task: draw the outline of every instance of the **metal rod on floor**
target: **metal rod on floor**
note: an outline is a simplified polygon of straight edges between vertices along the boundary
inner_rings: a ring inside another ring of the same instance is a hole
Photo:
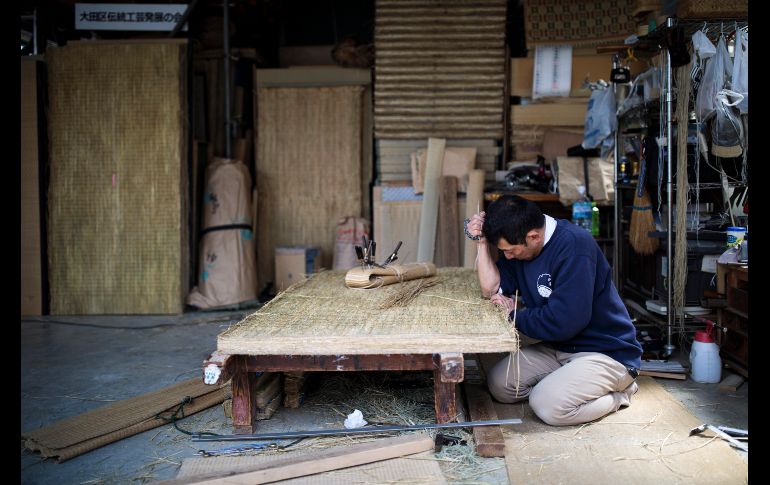
[[[238,435],[220,435],[205,433],[199,433],[192,436],[192,442],[269,440],[325,436],[372,434],[413,430],[459,428],[486,426],[521,424],[522,420],[517,418],[492,420],[436,424],[434,423],[411,425],[388,425],[359,428],[285,432],[281,433],[248,434]]]

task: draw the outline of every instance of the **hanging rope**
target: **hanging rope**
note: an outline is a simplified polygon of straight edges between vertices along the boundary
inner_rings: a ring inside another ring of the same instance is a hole
[[[677,124],[676,143],[677,164],[676,179],[676,212],[675,223],[671,228],[676,230],[675,237],[674,260],[673,295],[672,308],[668,311],[674,311],[680,331],[680,339],[684,334],[684,320],[685,292],[687,276],[687,225],[686,221],[689,190],[687,167],[687,138],[691,81],[690,74],[691,62],[674,70],[674,78],[678,91],[675,118]]]

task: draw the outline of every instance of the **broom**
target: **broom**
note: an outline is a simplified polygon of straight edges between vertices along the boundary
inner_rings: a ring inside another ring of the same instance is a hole
[[[660,242],[657,238],[648,236],[648,232],[655,230],[650,198],[645,188],[646,166],[644,147],[642,147],[641,165],[641,169],[635,194],[631,216],[629,234],[629,241],[632,247],[638,254],[647,255],[651,255],[658,249]]]

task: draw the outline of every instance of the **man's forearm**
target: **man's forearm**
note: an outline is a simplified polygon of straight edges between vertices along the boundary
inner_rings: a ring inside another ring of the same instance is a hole
[[[486,242],[479,242],[477,245],[477,269],[480,286],[484,297],[489,298],[497,292],[500,286],[500,278],[499,271],[488,251],[488,246]]]

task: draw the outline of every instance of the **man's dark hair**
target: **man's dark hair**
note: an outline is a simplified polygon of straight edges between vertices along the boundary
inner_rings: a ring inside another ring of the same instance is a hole
[[[535,203],[514,195],[504,195],[491,203],[486,211],[482,232],[489,243],[496,245],[502,237],[512,245],[524,244],[526,235],[530,230],[543,227],[545,223],[545,216]]]

